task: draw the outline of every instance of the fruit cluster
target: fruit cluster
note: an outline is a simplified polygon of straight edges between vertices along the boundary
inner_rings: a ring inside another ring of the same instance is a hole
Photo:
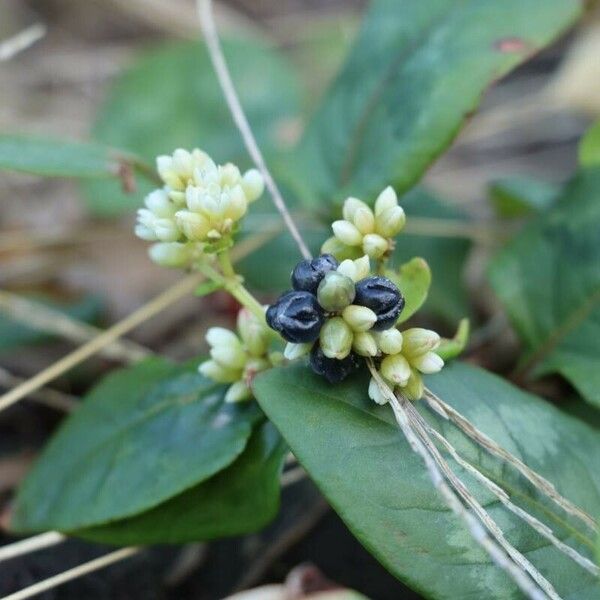
[[[384,332],[394,326],[404,306],[404,298],[395,284],[385,277],[369,275],[370,271],[369,258],[365,256],[355,261],[348,259],[339,264],[332,255],[325,254],[312,260],[303,260],[294,268],[291,278],[293,290],[286,292],[267,310],[266,319],[269,326],[280,334],[288,343],[284,354],[289,360],[310,353],[310,364],[315,372],[325,377],[332,383],[341,381],[359,365],[358,356],[373,357],[381,354],[380,340],[388,339]]]

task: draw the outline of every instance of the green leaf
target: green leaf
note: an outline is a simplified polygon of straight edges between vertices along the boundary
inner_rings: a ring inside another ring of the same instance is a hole
[[[600,167],[600,121],[598,121],[591,127],[590,127],[581,140],[579,147],[579,161],[582,167],[586,168],[591,167]]]
[[[250,166],[240,135],[231,118],[204,44],[193,42],[167,43],[144,53],[114,84],[93,128],[92,136],[101,142],[132,150],[153,164],[157,155],[169,153],[179,147],[188,148],[201,147],[219,162],[234,162],[242,167]],[[282,146],[282,132],[289,118],[296,116],[298,108],[298,88],[292,69],[272,47],[258,40],[225,40],[222,46],[244,109],[261,148],[267,154]],[[143,195],[149,191],[150,185],[141,185],[136,195],[124,195],[114,182],[87,182],[85,186],[86,197],[91,209],[98,214],[109,215],[131,210],[141,205]]]
[[[405,305],[397,323],[402,323],[409,319],[423,304],[426,300],[431,282],[431,272],[427,263],[424,259],[416,257],[403,264],[397,269],[387,269],[385,275],[395,283],[403,294],[405,301]]]
[[[577,177],[565,188],[555,207],[532,222],[493,260],[490,270],[490,282],[503,304],[526,350],[520,368],[522,372],[539,376],[549,373],[559,373],[569,380],[588,401],[600,407],[600,370],[597,365],[600,354],[600,237],[599,233],[600,213],[600,170],[587,170]]]
[[[439,599],[473,598],[518,599],[523,597],[503,571],[495,567],[434,490],[421,460],[412,452],[396,424],[390,406],[377,407],[367,396],[368,377],[365,372],[333,386],[310,372],[308,368],[297,363],[285,368],[273,369],[256,377],[254,387],[259,403],[287,441],[292,451],[356,537],[396,576],[427,597]],[[461,363],[453,363],[426,380],[429,387],[486,433],[534,469],[551,479],[561,493],[588,511],[596,512],[600,502],[600,472],[591,458],[600,454],[600,435],[585,424],[568,416],[546,402],[524,392],[484,370]],[[591,600],[600,594],[600,584],[503,507],[488,491],[483,489],[469,476],[461,472],[467,483],[512,541],[554,584],[564,600]],[[576,529],[558,508],[535,492],[514,471],[473,445],[462,433],[419,403],[420,412],[446,436],[462,455],[510,492],[514,500],[550,524],[558,535],[590,555],[596,543],[591,534]]]
[[[181,543],[207,540],[257,531],[274,518],[278,510],[280,488],[279,479],[287,447],[279,434],[271,423],[266,422],[254,432],[244,452],[232,465],[206,481],[154,508],[133,518],[90,529],[76,531],[75,535],[97,542],[124,545],[140,544]]]
[[[309,126],[294,161],[298,164],[298,191],[313,205],[330,204],[349,195],[372,198],[390,183],[401,193],[411,187],[433,161],[452,141],[466,118],[476,109],[487,87],[562,33],[581,14],[582,4],[577,0],[438,0],[375,0],[368,11],[354,46],[343,68]]]
[[[109,375],[87,395],[82,406],[72,414],[54,437],[21,487],[14,507],[13,528],[22,531],[50,530],[71,531],[134,515],[149,509],[211,477],[231,464],[244,449],[254,424],[262,417],[254,404],[232,405],[223,402],[225,387],[209,381],[197,373],[196,366],[177,366],[156,357]]]
[[[463,318],[459,323],[455,336],[452,338],[442,338],[440,345],[435,352],[445,361],[453,359],[460,355],[465,349],[469,339],[470,327],[469,319]]]
[[[493,181],[489,187],[489,196],[498,216],[505,218],[513,218],[527,216],[542,212],[552,206],[560,192],[557,186],[531,178],[521,177],[510,177]]]
[[[13,135],[0,135],[0,169],[18,171],[44,176],[54,177],[95,178],[113,178],[118,179],[120,166],[123,162],[131,161],[131,156],[100,144],[28,137]]]

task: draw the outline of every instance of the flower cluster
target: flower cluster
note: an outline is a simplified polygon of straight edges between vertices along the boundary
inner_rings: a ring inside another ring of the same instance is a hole
[[[310,353],[310,363],[314,371],[324,376],[332,383],[341,381],[359,365],[358,356],[373,357],[380,353],[378,342],[379,334],[394,326],[404,305],[404,298],[394,283],[385,277],[371,276],[369,258],[365,256],[355,261],[348,259],[339,264],[332,255],[323,255],[315,259],[300,261],[293,271],[291,279],[293,290],[286,292],[266,311],[267,324],[288,342],[284,355],[290,360]]]
[[[387,186],[380,194],[375,202],[374,211],[365,203],[356,198],[350,197],[343,204],[343,219],[333,222],[332,227],[334,235],[323,244],[321,251],[325,253],[331,253],[339,259],[346,258],[355,258],[364,254],[373,259],[380,259],[389,255],[393,249],[393,238],[403,229],[406,219],[404,211],[399,205],[396,194],[392,187]]]
[[[237,327],[238,334],[223,327],[212,327],[207,331],[206,340],[211,348],[210,353],[211,359],[204,362],[199,366],[199,371],[205,376],[217,382],[230,384],[225,396],[225,402],[238,402],[252,398],[250,386],[251,382],[255,374],[279,363],[283,358],[280,353],[269,351],[270,333],[266,326],[264,319],[260,320],[247,309],[243,308],[238,312]]]
[[[165,187],[153,191],[145,198],[145,208],[139,209],[135,231],[137,236],[148,241],[159,242],[151,247],[150,256],[156,262],[164,266],[185,267],[209,245],[217,243],[233,233],[237,223],[247,213],[248,205],[260,197],[264,189],[263,178],[257,170],[251,169],[242,175],[239,169],[231,163],[219,166],[203,151],[196,149],[191,152],[179,148],[170,156],[158,156],[157,169]]]

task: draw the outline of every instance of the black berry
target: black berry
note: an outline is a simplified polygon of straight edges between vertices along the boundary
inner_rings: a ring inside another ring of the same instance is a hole
[[[297,343],[305,343],[314,341],[318,338],[324,319],[323,311],[314,295],[304,291],[291,291],[283,294],[276,303],[268,308],[266,314],[266,319],[269,326],[280,333],[283,338],[290,342]]]
[[[387,278],[378,276],[372,276],[360,280],[356,285],[356,295],[354,300],[354,304],[365,306],[371,309],[377,316],[377,320],[372,329],[378,331],[388,329],[394,325],[405,304],[405,300],[397,286],[392,281]]]
[[[319,375],[323,376],[331,383],[339,383],[355,370],[357,369],[360,364],[358,357],[354,353],[350,353],[347,357],[341,360],[329,358],[324,355],[318,343],[313,346],[310,356],[310,364],[313,371]]]
[[[311,260],[304,260],[298,263],[294,269],[291,276],[291,282],[294,289],[298,291],[306,291],[316,295],[318,286],[321,281],[327,272],[337,269],[338,263],[332,255],[325,254]]]

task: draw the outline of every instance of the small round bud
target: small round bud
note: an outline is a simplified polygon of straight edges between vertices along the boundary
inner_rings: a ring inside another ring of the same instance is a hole
[[[225,193],[223,196],[226,196],[225,205],[225,209],[223,213],[224,217],[236,221],[240,220],[247,212],[248,202],[244,193],[240,185],[235,185],[229,192],[228,197]]]
[[[366,235],[365,235],[362,241],[362,248],[365,254],[374,259],[381,258],[389,248],[388,240],[376,233],[371,233]]]
[[[375,339],[380,350],[385,354],[391,355],[400,353],[403,345],[403,336],[399,330],[393,327],[383,331],[374,333]]]
[[[148,210],[158,217],[168,217],[172,216],[173,210],[173,206],[169,199],[169,197],[165,190],[161,189],[156,189],[147,195],[144,201],[144,203]]]
[[[253,356],[261,356],[266,353],[269,345],[269,333],[264,319],[260,320],[251,312],[247,308],[243,308],[238,312],[237,323],[237,328],[247,351]]]
[[[232,383],[240,378],[241,372],[239,369],[227,369],[220,364],[213,360],[209,360],[200,364],[199,368],[199,372],[206,377],[218,383]]]
[[[348,324],[340,317],[334,317],[326,321],[322,328],[319,336],[320,346],[325,356],[329,358],[340,360],[348,356],[352,347],[353,337],[353,333]]]
[[[321,248],[321,252],[324,254],[332,254],[339,262],[347,259],[353,259],[357,258],[362,254],[359,247],[348,246],[340,241],[333,235],[324,242]]]
[[[416,357],[411,357],[410,362],[412,365],[422,373],[427,374],[433,374],[438,372],[444,367],[444,361],[440,356],[433,352],[428,352],[424,354]]]
[[[244,401],[252,398],[252,394],[250,389],[244,381],[237,381],[230,386],[227,391],[223,400],[227,403],[235,403]]]
[[[440,343],[440,336],[434,331],[422,328],[410,328],[403,332],[404,344],[404,354],[409,357],[413,356],[417,356],[436,349]]]
[[[404,211],[400,206],[396,206],[387,209],[381,213],[376,218],[376,231],[382,236],[388,238],[394,237],[401,231],[405,224],[406,218]]]
[[[377,321],[373,327],[374,330],[379,331],[392,327],[395,323],[405,303],[404,299],[396,285],[390,280],[384,277],[372,276],[363,279],[356,284],[356,296],[353,303],[363,306],[368,306],[377,316]]]
[[[154,230],[158,239],[163,242],[174,242],[178,240],[181,234],[175,222],[172,218],[157,218],[154,222]]]
[[[291,361],[302,357],[309,353],[312,349],[313,343],[296,344],[288,342],[285,347],[284,354],[285,359]]]
[[[349,305],[342,312],[342,317],[354,332],[365,332],[369,330],[377,320],[377,315],[370,309],[364,306],[354,305]]]
[[[377,381],[372,377],[371,377],[368,388],[368,394],[371,399],[375,402],[380,405],[385,405],[388,401],[383,394],[381,390]]]
[[[330,254],[324,254],[312,260],[304,260],[299,262],[294,269],[291,276],[291,281],[292,285],[295,290],[301,290],[316,294],[319,284],[327,273],[336,269],[338,265],[337,260]]]
[[[350,222],[343,220],[339,220],[332,223],[332,229],[335,236],[337,238],[343,243],[350,246],[357,246],[361,244],[363,237],[359,230]]]
[[[411,369],[411,374],[406,385],[402,387],[402,394],[409,400],[414,401],[418,400],[423,396],[424,390],[424,384],[422,376],[414,369]]]
[[[174,242],[171,243],[158,243],[151,246],[148,251],[150,258],[159,265],[169,267],[187,267],[191,259],[190,247],[186,244]]]
[[[367,357],[375,357],[378,353],[378,348],[373,335],[369,332],[359,332],[354,334],[352,349],[359,355]]]
[[[266,314],[266,319],[269,326],[280,333],[285,340],[294,343],[303,343],[315,341],[319,336],[324,318],[323,311],[314,295],[304,291],[291,291],[282,295],[276,303],[268,308]]]
[[[370,208],[366,207],[359,207],[356,211],[352,220],[354,224],[361,234],[365,234],[372,233],[375,228],[375,218]]]
[[[388,186],[380,193],[375,203],[375,215],[376,217],[388,209],[394,207],[398,205],[397,197],[396,193],[392,187]]]
[[[410,365],[406,359],[402,354],[395,354],[397,355],[388,356],[382,360],[380,367],[382,375],[388,380],[401,386],[406,385],[411,373]]]
[[[323,376],[331,383],[339,383],[355,370],[359,367],[359,362],[356,356],[351,353],[342,360],[328,358],[323,352],[318,343],[313,346],[310,356],[310,364],[313,371],[319,375]]]
[[[199,241],[204,240],[210,228],[210,223],[206,217],[199,213],[186,210],[182,210],[175,213],[175,220],[185,236],[192,241]]]
[[[345,275],[356,282],[368,275],[370,271],[370,264],[368,256],[364,255],[363,257],[355,260],[346,259],[338,266],[337,271]]]
[[[246,196],[247,202],[252,203],[262,195],[264,191],[264,180],[260,172],[256,169],[249,169],[243,176],[241,185]]]
[[[336,271],[330,271],[324,277],[318,287],[317,294],[318,301],[322,308],[329,312],[338,312],[351,304],[355,296],[355,285],[353,280],[346,276]]]
[[[225,346],[240,346],[240,341],[235,333],[223,327],[212,327],[207,330],[205,338],[208,344],[212,347]]]
[[[348,197],[344,202],[342,211],[344,220],[351,222],[353,222],[356,211],[360,209],[365,209],[370,210],[367,204],[360,200],[356,198],[352,197]]]
[[[136,236],[146,241],[157,241],[156,235],[153,229],[144,224],[138,223],[135,227],[134,231]]]
[[[224,346],[218,345],[210,349],[210,357],[223,367],[227,369],[243,369],[247,360],[247,356],[238,340],[236,344]]]

